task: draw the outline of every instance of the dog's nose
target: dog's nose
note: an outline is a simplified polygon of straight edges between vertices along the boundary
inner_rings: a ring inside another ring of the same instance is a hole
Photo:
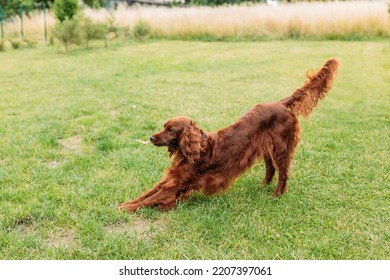
[[[155,137],[153,136],[151,136],[150,139],[151,142],[154,142],[155,141]]]

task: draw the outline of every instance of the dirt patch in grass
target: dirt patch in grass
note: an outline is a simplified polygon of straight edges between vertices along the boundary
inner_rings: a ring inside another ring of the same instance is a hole
[[[133,236],[140,240],[144,240],[148,241],[159,232],[163,231],[166,227],[166,223],[163,219],[153,220],[145,220],[140,218],[136,218],[130,223],[125,223],[109,225],[105,227],[106,233],[110,235],[124,234],[128,235]]]
[[[118,117],[120,114],[120,113],[119,109],[115,108],[113,109],[111,109],[110,112],[110,116],[114,118]]]
[[[57,143],[61,145],[64,148],[68,150],[76,152],[76,153],[81,152],[82,137],[78,135],[77,135],[64,139],[57,139]]]
[[[53,169],[55,169],[59,167],[64,163],[60,162],[54,160],[54,161],[49,162],[46,164],[48,168]]]
[[[49,238],[47,243],[49,247],[53,247],[57,248],[62,247],[70,247],[73,245],[74,241],[75,234],[74,230],[70,230],[66,231],[62,231],[53,233]]]
[[[35,230],[34,226],[26,224],[18,224],[13,227],[13,230],[21,234],[25,235],[34,234],[36,230]]]

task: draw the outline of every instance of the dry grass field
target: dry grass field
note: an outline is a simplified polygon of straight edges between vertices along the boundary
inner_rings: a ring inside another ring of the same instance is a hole
[[[151,35],[156,38],[184,39],[223,40],[238,40],[242,39],[251,40],[296,38],[311,39],[338,39],[349,40],[382,37],[388,36],[390,31],[390,23],[388,11],[388,5],[384,2],[371,1],[308,3],[285,4],[274,7],[262,4],[251,6],[195,7],[186,8],[136,7],[121,6],[116,10],[111,11],[103,9],[99,10],[84,9],[84,14],[97,21],[105,21],[112,16],[118,26],[132,28],[140,20],[146,21],[151,27]],[[24,17],[24,28],[26,36],[39,40],[43,39],[43,14],[35,13],[28,17]],[[15,18],[13,22],[8,23],[4,26],[8,37],[17,36],[20,31],[20,18]],[[54,16],[50,13],[47,18],[49,32],[55,21]]]

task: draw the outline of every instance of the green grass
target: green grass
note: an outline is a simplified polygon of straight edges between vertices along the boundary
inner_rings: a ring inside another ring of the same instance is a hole
[[[0,259],[388,259],[390,255],[390,193],[389,189],[390,111],[390,50],[388,42],[323,42],[285,41],[226,43],[165,41],[116,45],[108,49],[76,50],[61,54],[54,48],[40,46],[35,49],[11,50],[0,54]],[[118,203],[135,198],[159,180],[170,161],[164,149],[143,144],[151,134],[159,130],[167,119],[180,115],[190,116],[206,131],[218,130],[230,124],[256,103],[281,99],[303,84],[306,70],[320,67],[326,59],[334,56],[340,58],[342,65],[333,89],[312,115],[309,123],[302,120],[302,139],[294,158],[288,193],[279,199],[270,197],[275,185],[258,188],[265,172],[263,165],[257,165],[237,181],[228,192],[212,197],[197,194],[171,212],[160,212],[153,209],[144,209],[134,214],[118,213],[115,207]]]

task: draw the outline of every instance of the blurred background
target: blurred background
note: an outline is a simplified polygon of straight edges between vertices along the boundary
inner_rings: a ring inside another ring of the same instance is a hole
[[[296,39],[321,40],[360,40],[388,38],[390,31],[390,1],[290,1],[264,0],[252,1],[230,0],[37,0],[0,0],[1,46],[3,50],[9,47],[19,48],[45,42],[49,44],[64,43],[64,36],[73,44],[87,45],[90,40],[120,40],[153,38],[213,41]]]

